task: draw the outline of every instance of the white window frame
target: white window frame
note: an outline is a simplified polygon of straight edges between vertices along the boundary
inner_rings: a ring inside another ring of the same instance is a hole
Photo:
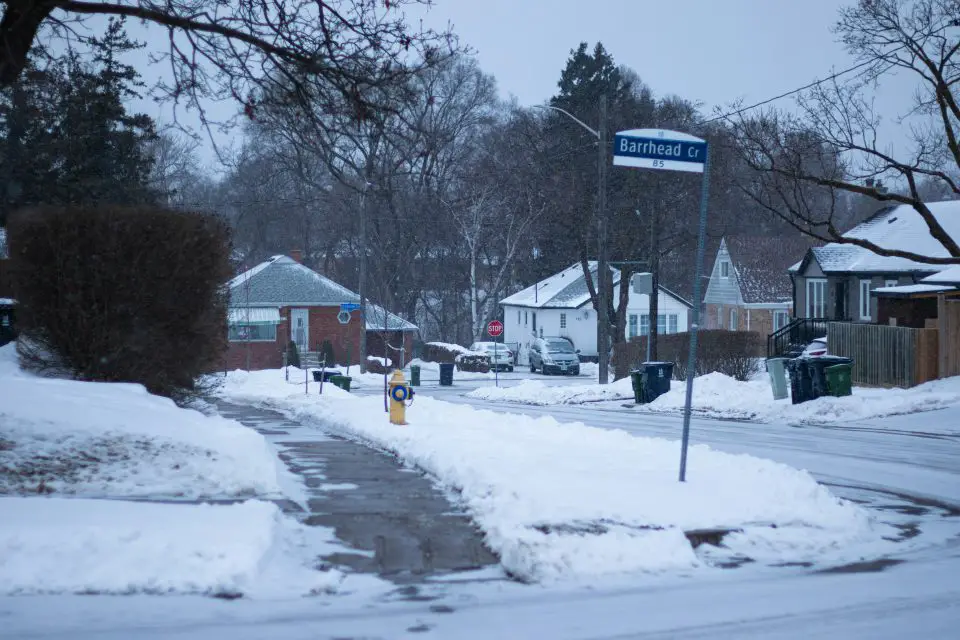
[[[870,291],[872,290],[872,279],[861,279],[859,282],[859,290],[860,294],[859,307],[860,319],[866,321],[872,320]]]
[[[722,260],[720,263],[720,277],[727,280],[730,276],[730,262],[726,260]]]
[[[717,328],[722,329],[724,325],[724,315],[723,311],[724,311],[722,306],[718,306],[717,311]]]
[[[639,323],[637,314],[629,314],[628,319],[628,339],[638,337]]]
[[[567,325],[566,320],[566,313],[560,313],[560,318],[559,323],[560,329],[565,329]]]
[[[826,278],[809,278],[806,282],[806,318],[824,318],[826,314],[827,282]],[[812,294],[819,292],[819,297]]]
[[[738,331],[738,320],[739,320],[737,307],[731,307],[729,315],[729,324],[728,329],[731,331]]]
[[[246,324],[239,323],[228,325],[228,341],[241,343],[252,342],[276,342],[277,338],[277,325],[273,324]],[[243,336],[241,332],[244,327],[249,328],[269,327],[273,328],[272,337],[251,338]]]
[[[678,314],[669,314],[667,318],[667,334],[674,334],[678,333]]]
[[[773,315],[773,331],[775,332],[788,324],[789,324],[790,315],[788,311],[782,310],[774,310]]]
[[[640,314],[639,336],[649,336],[649,325],[650,327],[649,318],[650,318],[649,314]]]
[[[887,279],[886,278],[884,287],[892,287],[899,286],[899,281],[895,279]]]

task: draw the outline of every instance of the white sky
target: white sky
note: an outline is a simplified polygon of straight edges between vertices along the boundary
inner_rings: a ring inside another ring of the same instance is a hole
[[[854,1],[828,0],[608,0],[435,0],[435,5],[423,15],[426,25],[441,29],[449,22],[463,43],[474,50],[483,69],[496,77],[503,98],[515,97],[522,106],[542,103],[555,93],[559,76],[572,48],[584,40],[591,45],[600,40],[618,63],[632,67],[657,96],[676,95],[703,103],[704,113],[742,98],[748,105],[826,76],[853,63],[831,31],[839,8]],[[903,78],[877,95],[881,110],[891,115],[907,107],[910,91],[903,91]],[[147,113],[167,122],[173,120],[169,107],[145,101],[138,106]],[[214,105],[210,112],[223,118],[236,109],[233,104]],[[224,143],[239,143],[240,130],[217,138]],[[149,70],[143,75],[148,78],[160,70]],[[777,104],[789,108],[789,98]]]

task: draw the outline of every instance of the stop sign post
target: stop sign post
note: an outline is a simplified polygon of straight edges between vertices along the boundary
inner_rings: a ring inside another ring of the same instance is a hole
[[[498,320],[491,320],[487,326],[487,332],[491,337],[496,338],[502,335],[504,328],[503,323]],[[494,343],[494,359],[495,381],[495,386],[499,387],[499,367],[497,363],[497,356],[498,352],[497,347],[498,343],[495,338]]]

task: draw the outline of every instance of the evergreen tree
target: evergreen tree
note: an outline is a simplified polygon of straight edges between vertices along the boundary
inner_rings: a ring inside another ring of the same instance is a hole
[[[0,150],[2,157],[0,168],[0,225],[8,211],[24,206],[40,204],[146,203],[155,201],[157,196],[149,187],[152,158],[148,144],[156,138],[153,121],[146,114],[129,114],[125,102],[136,97],[143,84],[133,67],[122,62],[119,56],[143,46],[128,39],[121,20],[111,20],[103,37],[93,40],[95,54],[90,62],[84,62],[74,51],[42,67],[33,59],[21,80],[0,96]]]

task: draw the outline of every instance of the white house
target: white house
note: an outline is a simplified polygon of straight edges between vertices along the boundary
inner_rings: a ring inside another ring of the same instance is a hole
[[[566,269],[504,299],[500,303],[504,312],[504,342],[518,344],[521,364],[526,362],[526,352],[535,336],[560,336],[568,338],[581,353],[588,358],[597,356],[597,316],[591,302],[588,288],[580,263],[575,263]],[[658,330],[663,334],[687,331],[691,304],[662,286],[659,289]],[[649,295],[637,293],[632,285],[628,298],[625,337],[629,338],[647,334],[649,326]],[[614,286],[614,300],[619,296],[619,270],[611,269]],[[596,283],[597,262],[590,262],[591,275]]]

